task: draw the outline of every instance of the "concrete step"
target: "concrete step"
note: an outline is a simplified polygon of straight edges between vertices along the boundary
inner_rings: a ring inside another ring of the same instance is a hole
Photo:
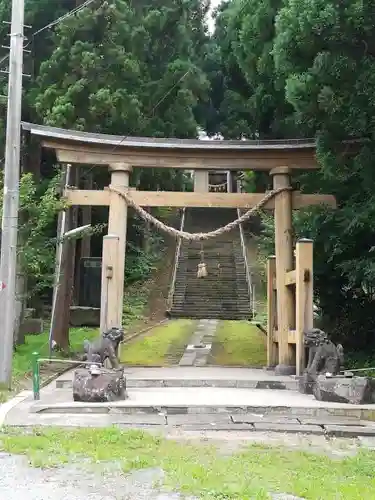
[[[180,319],[185,319],[183,318],[192,319],[208,319],[227,320],[236,321],[245,320],[249,320],[251,316],[250,314],[234,313],[223,314],[217,313],[212,313],[209,311],[205,311],[201,313],[195,312],[196,313],[190,312],[185,312],[177,313],[171,310],[170,316],[171,318]]]
[[[186,311],[190,310],[193,311],[204,311],[208,310],[212,312],[232,311],[238,311],[240,312],[250,310],[250,306],[249,303],[244,304],[230,303],[224,301],[222,302],[217,302],[209,301],[202,303],[199,308],[195,300],[187,298],[185,300],[185,304],[176,309]]]
[[[184,291],[175,291],[174,297],[178,298],[189,296],[198,298],[203,297],[210,298],[214,298],[218,300],[232,301],[236,302],[238,300],[247,300],[249,296],[243,297],[242,294],[238,295],[236,289],[222,290],[218,292],[214,290],[208,288],[200,290],[196,290],[192,288],[188,288]]]
[[[240,430],[307,433],[335,436],[375,436],[375,424],[367,420],[373,415],[373,405],[355,405],[335,403],[325,403],[317,401],[312,396],[304,395],[292,390],[272,390],[258,389],[177,387],[171,388],[143,388],[133,389],[129,387],[128,392],[129,398],[124,401],[108,403],[77,403],[71,401],[71,389],[54,390],[44,396],[42,389],[41,401],[30,404],[28,418],[36,425],[35,418],[44,418],[51,414],[60,415],[60,424],[64,414],[68,422],[70,415],[82,415],[87,418],[93,415],[115,416],[129,425],[140,423],[140,419],[160,419],[160,424],[179,425],[195,426],[196,430],[204,428],[205,423],[210,430]]]
[[[210,287],[206,286],[199,289],[195,287],[191,286],[187,286],[184,294],[191,294],[192,296],[203,297],[216,297],[219,299],[231,300],[235,300],[243,298],[242,293],[238,295],[238,291],[237,287],[228,287],[221,289],[215,289],[214,287]],[[184,293],[184,291],[176,290],[176,296],[180,292]]]
[[[231,313],[229,314],[238,313],[249,313],[251,309],[250,309],[249,305],[247,306],[238,307],[237,304],[233,304],[217,303],[211,306],[209,303],[204,303],[198,307],[195,301],[189,302],[185,301],[185,305],[180,305],[172,306],[172,311],[177,312],[184,312],[194,314],[204,314],[205,312],[213,314],[220,314]]]
[[[236,307],[230,308],[232,307],[216,307],[218,308],[204,307],[199,308],[194,307],[194,304],[192,304],[188,307],[180,308],[176,307],[171,309],[173,313],[180,313],[189,314],[193,316],[197,316],[198,315],[203,318],[205,314],[210,315],[215,315],[219,316],[226,315],[241,315],[241,316],[250,314],[250,308],[243,308],[241,309]]]
[[[200,388],[204,387],[209,388],[231,388],[273,390],[298,390],[298,383],[296,379],[284,380],[279,381],[266,379],[265,380],[247,379],[233,379],[213,378],[191,379],[173,377],[175,378],[127,378],[127,389],[154,388],[187,388]],[[56,389],[71,389],[73,385],[71,377],[65,379],[60,377],[56,382]]]
[[[251,308],[244,309],[234,308],[233,309],[229,308],[215,309],[205,308],[197,309],[193,307],[184,308],[172,307],[170,312],[171,316],[176,317],[185,317],[200,318],[204,319],[206,315],[207,318],[228,319],[249,319],[251,315]]]

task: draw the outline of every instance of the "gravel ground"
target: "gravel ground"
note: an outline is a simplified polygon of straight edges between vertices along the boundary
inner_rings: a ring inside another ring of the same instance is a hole
[[[50,469],[31,468],[24,457],[0,453],[0,499],[15,500],[80,500],[195,500],[191,497],[184,497],[177,493],[164,493],[156,487],[155,483],[163,477],[163,472],[159,469],[149,469],[135,472],[125,476],[113,466],[104,472],[102,471],[90,472],[78,466],[72,466]],[[102,481],[105,476],[105,485]]]
[[[175,493],[162,492],[157,486],[158,481],[163,480],[163,470],[156,468],[133,472],[125,476],[113,465],[93,471],[86,470],[78,465],[49,469],[34,468],[29,466],[25,457],[12,455],[5,453],[0,453],[0,500],[15,500],[83,500],[200,500],[195,497],[188,497]],[[271,500],[304,500],[289,494],[270,494]]]

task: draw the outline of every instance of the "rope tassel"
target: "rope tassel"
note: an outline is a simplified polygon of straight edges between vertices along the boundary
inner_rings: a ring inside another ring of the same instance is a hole
[[[203,278],[207,277],[208,274],[207,267],[204,261],[204,256],[203,245],[201,245],[200,258],[201,262],[198,264],[197,277],[198,278]]]
[[[198,264],[197,277],[198,278],[202,278],[207,277],[208,273],[207,271],[206,264],[203,262],[202,262]]]

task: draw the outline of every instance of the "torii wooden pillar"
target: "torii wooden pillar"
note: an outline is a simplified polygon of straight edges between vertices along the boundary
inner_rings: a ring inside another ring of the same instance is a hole
[[[292,345],[288,341],[288,335],[294,319],[294,302],[292,292],[289,288],[285,287],[285,273],[293,269],[293,237],[292,214],[292,191],[283,191],[276,196],[274,212],[276,267],[277,305],[278,331],[279,336],[278,345],[278,364],[276,367],[276,372],[285,375],[294,373],[295,369],[295,358]],[[290,170],[286,167],[280,167],[271,170],[270,174],[273,179],[273,188],[277,189],[291,186],[290,179]]]
[[[121,327],[122,323],[123,301],[125,269],[126,242],[127,220],[127,203],[124,198],[113,192],[109,192],[109,211],[108,234],[103,240],[102,265],[101,306],[100,326],[101,333],[112,327]],[[128,188],[129,184],[129,174],[131,170],[131,166],[124,163],[116,163],[109,166],[111,173],[111,186],[115,187],[120,190],[124,190]]]

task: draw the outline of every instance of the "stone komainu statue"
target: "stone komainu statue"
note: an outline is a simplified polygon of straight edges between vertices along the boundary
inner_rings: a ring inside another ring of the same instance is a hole
[[[319,374],[326,374],[332,376],[338,374],[342,368],[344,361],[344,351],[341,344],[336,345],[331,341],[328,338],[325,332],[317,328],[314,328],[304,331],[304,344],[309,350],[308,361],[306,371],[314,381]]]
[[[119,368],[119,361],[117,355],[117,350],[120,343],[124,338],[124,330],[120,328],[112,327],[99,338],[92,342],[85,340],[84,343],[84,353],[83,361],[99,363],[104,364],[105,360],[108,358],[113,369]]]
[[[323,375],[334,376],[338,374],[342,368],[344,360],[344,352],[341,344],[336,345],[329,340],[325,332],[317,328],[313,328],[304,331],[304,344],[309,350],[307,367],[299,380],[299,391],[305,394],[313,394],[315,385],[319,375]]]

